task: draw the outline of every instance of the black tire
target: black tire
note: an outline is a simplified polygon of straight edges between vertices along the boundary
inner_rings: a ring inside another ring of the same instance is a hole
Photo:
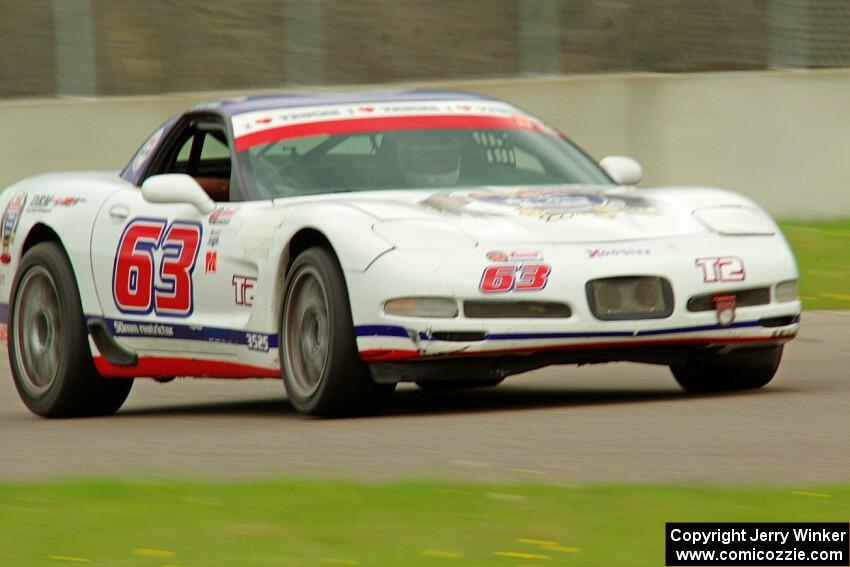
[[[286,278],[279,337],[280,356],[283,380],[290,402],[297,411],[309,415],[330,417],[335,416],[369,414],[378,411],[390,400],[396,384],[377,384],[373,382],[368,368],[358,354],[347,290],[341,269],[334,255],[324,247],[312,247],[301,253],[294,261]]]
[[[684,390],[695,393],[720,392],[761,388],[770,382],[778,370],[783,350],[782,345],[769,347],[736,349],[727,354],[714,354],[704,358],[692,358],[685,366],[670,366],[673,376]]]
[[[16,388],[24,404],[35,414],[52,418],[108,415],[116,412],[127,398],[133,383],[132,379],[107,379],[100,376],[94,366],[79,294],[72,268],[64,250],[55,242],[45,242],[34,246],[24,255],[13,282],[9,312],[8,335],[8,350],[10,365]]]
[[[417,387],[425,391],[441,391],[462,389],[495,387],[503,382],[504,378],[490,380],[458,380],[432,381],[416,382]]]

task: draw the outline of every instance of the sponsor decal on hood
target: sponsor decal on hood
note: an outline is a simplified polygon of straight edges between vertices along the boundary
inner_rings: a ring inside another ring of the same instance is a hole
[[[624,211],[641,214],[656,214],[657,210],[652,202],[642,197],[615,195],[609,195],[599,192],[584,192],[567,189],[522,189],[511,191],[490,191],[446,193],[434,193],[421,203],[441,211],[478,216],[526,216],[535,217],[545,221],[554,221],[568,219],[578,215],[592,215],[612,217]]]

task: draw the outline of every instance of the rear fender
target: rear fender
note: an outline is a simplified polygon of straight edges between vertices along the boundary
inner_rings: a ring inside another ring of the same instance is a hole
[[[23,256],[30,247],[46,240],[57,240],[64,250],[71,264],[79,291],[84,314],[102,314],[102,309],[95,290],[91,264],[90,248],[91,236],[95,218],[102,203],[103,193],[96,191],[84,191],[72,180],[62,184],[62,176],[54,174],[26,179],[6,189],[0,196],[0,291],[0,304],[8,306],[14,277]]]

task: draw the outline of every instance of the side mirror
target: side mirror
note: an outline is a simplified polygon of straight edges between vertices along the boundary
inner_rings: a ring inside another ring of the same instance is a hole
[[[637,185],[643,177],[643,171],[641,166],[635,159],[625,156],[609,156],[602,159],[599,163],[600,167],[619,185]]]
[[[185,174],[161,174],[152,176],[144,181],[141,188],[143,198],[147,201],[153,203],[180,203],[193,204],[202,214],[210,214],[215,208],[215,204],[200,185],[190,176]]]

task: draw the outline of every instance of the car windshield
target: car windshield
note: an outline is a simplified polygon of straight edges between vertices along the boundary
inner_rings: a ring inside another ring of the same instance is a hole
[[[554,184],[586,184],[611,185],[611,180],[584,153],[554,132],[537,123],[503,119],[484,121],[480,124],[451,120],[435,120],[431,117],[416,117],[420,121],[410,128],[408,124],[389,123],[390,128],[370,127],[382,125],[368,120],[348,120],[344,126],[333,122],[317,129],[288,126],[256,132],[237,140],[241,165],[247,181],[254,184],[261,198],[270,198],[370,190],[483,186],[520,186]]]

